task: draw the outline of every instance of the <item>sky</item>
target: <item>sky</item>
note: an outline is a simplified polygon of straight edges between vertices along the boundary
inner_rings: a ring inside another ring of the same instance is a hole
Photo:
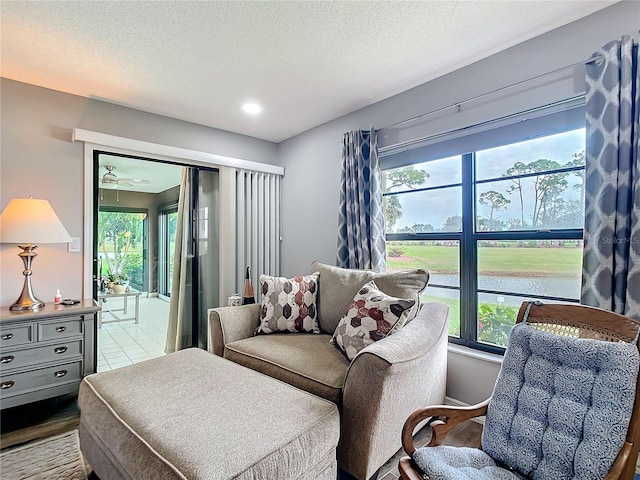
[[[528,163],[544,158],[564,164],[572,160],[574,154],[585,150],[585,129],[571,131],[477,152],[477,180],[498,178],[517,161]],[[394,226],[394,231],[418,223],[428,223],[437,228],[441,227],[449,216],[461,215],[461,187],[405,194],[399,197],[404,213]],[[422,187],[430,187],[461,182],[461,156],[456,156],[414,165],[415,169],[425,170],[430,176]],[[478,186],[478,195],[485,191],[492,190],[500,191],[511,202],[506,209],[494,214],[494,218],[505,220],[512,218],[520,218],[520,202],[517,192],[509,194],[506,189],[514,183],[510,181],[498,181]],[[525,199],[525,221],[531,222],[534,191],[533,178],[523,182],[523,195]],[[570,187],[580,182],[576,175],[567,175],[569,186],[563,195],[565,200],[575,200],[579,198],[578,191]],[[489,217],[489,207],[479,205],[479,214]]]

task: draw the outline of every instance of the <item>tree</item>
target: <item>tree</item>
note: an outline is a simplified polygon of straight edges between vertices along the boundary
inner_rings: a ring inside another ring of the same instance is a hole
[[[397,233],[423,233],[434,232],[435,228],[430,224],[414,224],[411,226],[407,226],[397,230]]]
[[[522,178],[514,178],[510,180],[513,184],[507,188],[507,193],[511,194],[516,191],[518,192],[520,202],[521,216],[520,222],[522,227],[526,226],[525,225],[524,216],[524,205],[522,187]],[[506,171],[502,176],[507,177],[521,175],[529,173],[528,166],[521,162],[516,162],[513,166]]]
[[[498,211],[506,207],[511,201],[503,196],[500,192],[494,190],[490,190],[481,194],[479,198],[479,203],[486,206],[490,206],[490,211],[489,220],[493,220],[493,216],[494,212]]]
[[[572,173],[579,179],[579,183],[573,186],[573,188],[579,191],[580,199],[581,202],[584,202],[585,185],[584,184],[584,170],[577,170]],[[571,161],[564,165],[566,167],[576,167],[585,165],[585,150],[573,154],[573,157]]]
[[[400,187],[404,187],[407,189],[411,189],[424,183],[429,176],[427,172],[423,170],[418,170],[411,166],[395,169],[388,172],[386,176],[386,191],[390,191],[395,188]]]
[[[385,176],[386,182],[385,190],[389,193],[393,188],[404,187],[408,190],[424,183],[429,176],[429,174],[423,170],[418,170],[411,166],[395,169],[388,172]],[[398,220],[402,217],[403,209],[400,203],[399,198],[395,195],[387,195],[385,198],[385,221],[388,228],[393,227]]]
[[[127,261],[127,256],[130,250],[136,246],[138,241],[142,238],[142,221],[144,218],[144,214],[136,213],[114,212],[99,212],[98,219],[98,243],[104,255],[103,257],[106,261],[109,273],[121,275],[125,273]]]
[[[554,174],[543,174],[535,177],[534,186],[535,197],[534,200],[534,208],[532,222],[533,226],[544,226],[553,221],[559,207],[558,202],[562,194],[566,189],[568,185],[566,173],[556,173]],[[526,165],[531,172],[540,172],[562,168],[562,165],[556,161],[547,159],[539,159]]]
[[[423,233],[434,232],[435,228],[430,224],[415,224],[411,227],[413,232],[418,233]]]
[[[462,231],[462,217],[458,215],[454,215],[456,216],[451,216],[447,218],[443,225],[442,230],[447,232],[456,231]]]
[[[403,213],[403,209],[401,205],[397,196],[385,196],[385,206],[384,204],[385,212],[385,221],[388,228],[393,227],[397,221],[397,220],[401,218]]]

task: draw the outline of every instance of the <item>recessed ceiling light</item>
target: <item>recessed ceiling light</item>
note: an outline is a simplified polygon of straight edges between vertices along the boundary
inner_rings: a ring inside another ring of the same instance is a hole
[[[254,103],[245,103],[242,107],[245,112],[251,114],[257,114],[261,112],[261,108],[258,104]]]

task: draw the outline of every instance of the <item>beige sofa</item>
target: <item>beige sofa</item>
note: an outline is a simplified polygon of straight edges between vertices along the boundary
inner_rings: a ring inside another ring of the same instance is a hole
[[[310,272],[320,272],[317,306],[321,333],[277,333],[253,336],[259,322],[260,304],[209,309],[209,350],[213,353],[334,402],[339,407],[341,418],[341,434],[337,454],[339,467],[359,480],[369,479],[401,446],[401,431],[404,420],[417,408],[443,402],[445,393],[447,351],[448,307],[439,303],[423,303],[414,319],[395,333],[364,348],[351,362],[330,341],[333,332],[356,292],[369,280],[374,279],[379,288],[389,295],[405,298],[408,291],[420,293],[429,278],[424,269],[378,275],[374,272],[342,269],[314,262]],[[287,405],[256,405],[256,414],[265,414],[276,408],[286,413]]]

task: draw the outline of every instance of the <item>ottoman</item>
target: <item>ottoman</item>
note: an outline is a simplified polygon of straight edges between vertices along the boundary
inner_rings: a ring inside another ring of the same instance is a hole
[[[85,377],[80,386],[78,403],[81,411],[80,432],[81,448],[99,480],[232,479],[320,479],[335,480],[337,475],[336,450],[340,432],[338,411],[334,404],[279,381],[198,349],[189,349],[126,367]]]

